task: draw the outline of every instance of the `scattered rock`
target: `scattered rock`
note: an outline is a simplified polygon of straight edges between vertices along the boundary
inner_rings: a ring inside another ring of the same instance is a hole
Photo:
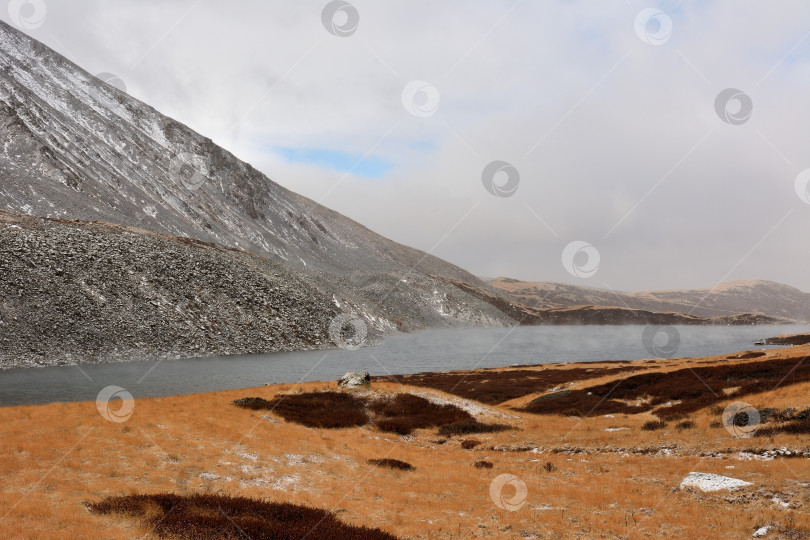
[[[767,526],[763,526],[758,529],[754,532],[752,536],[755,538],[759,538],[763,537],[767,535],[771,527]]]
[[[699,489],[704,492],[710,492],[724,490],[731,490],[752,485],[752,483],[716,474],[695,472],[691,472],[681,481],[680,488],[693,487]]]
[[[496,451],[509,452],[525,452],[537,450],[537,446],[530,443],[522,443],[520,444],[505,444],[493,446],[490,447],[490,450]]]
[[[368,372],[366,372],[362,375],[354,372],[348,372],[338,379],[338,386],[342,388],[367,387],[370,387],[370,376]]]
[[[232,401],[231,404],[238,406],[244,406],[259,405],[263,404],[268,403],[265,399],[258,397],[243,397],[245,398],[240,398]]]

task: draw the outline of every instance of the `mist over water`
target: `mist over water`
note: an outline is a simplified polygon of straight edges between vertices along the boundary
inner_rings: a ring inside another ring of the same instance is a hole
[[[422,372],[567,362],[579,362],[613,360],[638,360],[659,357],[700,357],[769,347],[754,346],[754,340],[786,333],[808,332],[808,327],[803,325],[777,326],[674,326],[679,341],[675,344],[657,341],[662,334],[656,334],[652,353],[644,338],[645,326],[549,326],[502,328],[436,330],[388,336],[380,346],[351,350],[309,351],[195,359],[17,369],[0,371],[0,405],[10,405],[73,401],[95,400],[100,390],[111,385],[123,387],[136,398],[184,394],[260,386],[266,384],[335,380],[347,371],[369,372],[373,375],[391,375]],[[676,346],[674,353],[667,353],[666,345]]]

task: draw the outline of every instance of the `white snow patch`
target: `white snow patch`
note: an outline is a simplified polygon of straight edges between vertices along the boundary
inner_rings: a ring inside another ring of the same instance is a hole
[[[502,417],[508,417],[507,415],[493,409],[490,409],[474,402],[459,398],[443,398],[427,392],[410,392],[414,395],[420,396],[434,403],[441,405],[451,404],[457,406],[474,416],[485,414],[489,414]]]
[[[629,430],[631,428],[627,427],[609,427],[611,428],[607,428],[603,429],[603,431],[608,432],[613,432],[625,430]]]
[[[710,492],[724,490],[731,490],[752,485],[752,483],[716,474],[695,472],[690,472],[683,480],[680,485],[681,489],[688,487],[694,487],[704,492]]]

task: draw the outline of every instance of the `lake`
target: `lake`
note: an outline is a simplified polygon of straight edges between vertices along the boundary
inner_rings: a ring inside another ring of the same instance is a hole
[[[645,326],[553,326],[427,330],[410,334],[399,334],[386,337],[380,345],[353,350],[310,351],[193,359],[14,369],[0,371],[0,405],[37,404],[54,402],[95,400],[100,390],[109,385],[122,386],[136,398],[175,395],[260,386],[265,384],[336,380],[347,371],[368,372],[374,375],[384,375],[551,363],[614,360],[636,360],[658,357],[700,357],[765,347],[753,346],[755,340],[780,334],[807,332],[806,325],[782,325],[778,326],[684,326],[668,327],[676,340],[669,342],[675,352],[668,352],[666,332],[658,332],[653,340],[644,340]]]

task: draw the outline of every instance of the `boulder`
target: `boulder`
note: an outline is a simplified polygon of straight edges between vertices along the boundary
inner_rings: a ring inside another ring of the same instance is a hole
[[[352,372],[348,372],[338,379],[338,386],[342,388],[365,387],[370,387],[370,376],[368,372],[361,374]]]
[[[731,490],[752,485],[752,483],[720,475],[707,473],[694,472],[690,472],[683,480],[680,485],[680,488],[691,487],[699,489],[704,492],[708,492],[724,490]]]

